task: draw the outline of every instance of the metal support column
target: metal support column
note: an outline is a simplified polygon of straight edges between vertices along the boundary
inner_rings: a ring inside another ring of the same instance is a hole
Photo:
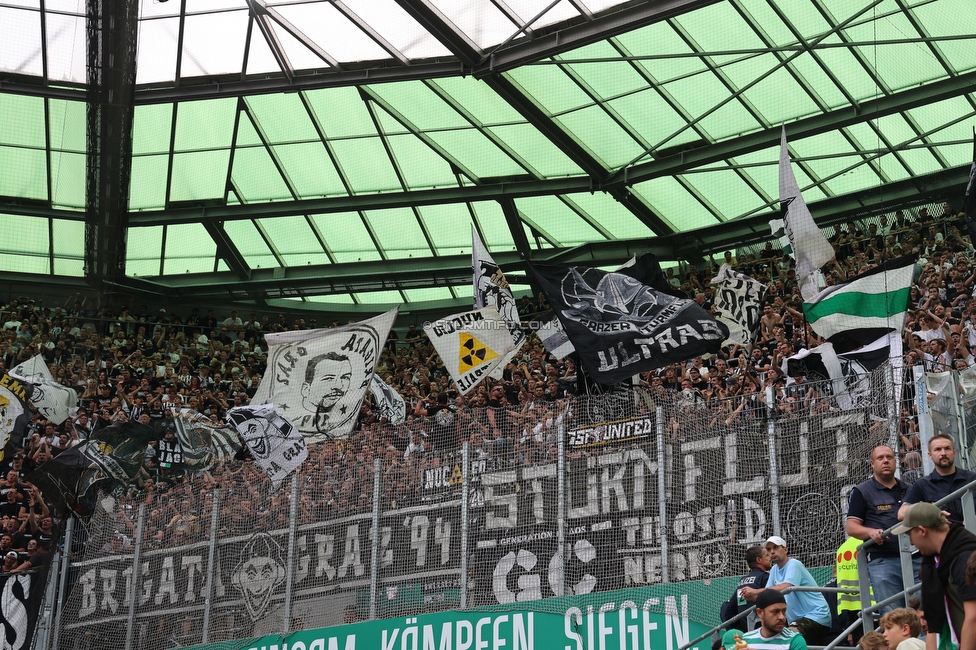
[[[567,522],[566,467],[566,457],[565,453],[566,437],[565,428],[561,425],[557,425],[557,542],[559,551],[560,565],[558,570],[559,580],[555,588],[555,596],[561,596],[565,595],[566,578],[565,574],[566,562],[569,555],[566,539]]]
[[[665,449],[664,434],[665,426],[663,408],[659,405],[656,410],[657,467],[659,518],[661,561],[661,579],[664,584],[669,583],[669,568],[668,543],[666,531],[667,520],[667,505],[665,471]]]
[[[296,472],[292,477],[288,543],[286,567],[282,630],[284,635],[291,631],[291,605],[294,575],[296,537],[298,521],[299,481],[299,476]]]
[[[135,618],[138,598],[141,569],[142,544],[146,515],[146,506],[144,502],[139,507],[137,518],[136,535],[134,547],[132,568],[131,591],[129,595],[129,608],[125,638],[124,650],[133,650],[133,636],[135,628]]]
[[[57,608],[54,616],[52,638],[50,647],[57,649],[59,645],[61,615],[67,595],[67,582],[68,576],[71,566],[71,551],[75,521],[75,517],[68,517],[66,522],[65,533],[62,552],[64,556],[60,569],[58,593],[56,606]]]
[[[213,579],[219,569],[216,565],[216,551],[218,536],[219,514],[220,503],[219,490],[213,490],[212,511],[207,565],[208,569],[204,595],[204,605],[203,626],[201,643],[205,644],[209,642],[209,631],[213,602]]]
[[[377,617],[378,575],[380,532],[380,506],[382,471],[382,463],[380,458],[374,458],[374,475],[372,517],[372,542],[370,576],[370,608],[369,619],[374,621]]]
[[[778,477],[775,420],[769,420],[767,427],[767,436],[769,459],[769,473],[772,526],[773,533],[778,536],[782,535],[780,516],[780,507]]]
[[[461,533],[460,582],[460,608],[464,610],[467,606],[469,548],[470,484],[471,480],[470,443],[466,440],[462,447],[462,475],[461,498]]]

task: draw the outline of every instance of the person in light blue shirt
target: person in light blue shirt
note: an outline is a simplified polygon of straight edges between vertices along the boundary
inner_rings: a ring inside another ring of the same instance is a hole
[[[785,593],[789,626],[798,630],[810,645],[825,645],[831,624],[830,610],[821,592],[804,592]],[[766,588],[781,592],[792,586],[801,587],[815,587],[819,586],[804,565],[799,561],[789,557],[786,541],[782,537],[772,536],[766,542],[766,547],[769,552],[772,563]],[[763,590],[752,590],[743,588],[743,596],[751,600],[757,597]]]

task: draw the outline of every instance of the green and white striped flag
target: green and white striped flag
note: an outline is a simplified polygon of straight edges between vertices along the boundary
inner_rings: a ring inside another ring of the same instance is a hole
[[[837,352],[842,353],[873,342],[889,331],[899,332],[903,329],[915,264],[915,257],[905,256],[887,262],[858,276],[849,282],[828,287],[810,300],[803,303],[803,309],[808,322],[816,333],[830,341]]]

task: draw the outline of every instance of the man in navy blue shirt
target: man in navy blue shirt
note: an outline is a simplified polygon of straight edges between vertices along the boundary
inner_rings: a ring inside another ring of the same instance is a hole
[[[976,473],[960,468],[956,468],[954,464],[956,453],[953,439],[945,434],[936,434],[928,442],[928,453],[936,468],[932,473],[916,481],[906,493],[898,513],[898,519],[902,520],[909,505],[921,502],[933,503],[970,482],[976,479]],[[957,498],[941,506],[950,523],[964,524],[961,499]]]
[[[870,464],[873,476],[853,488],[850,497],[846,525],[847,534],[858,539],[874,542],[864,547],[862,558],[866,558],[869,577],[873,588],[876,601],[880,602],[903,590],[903,580],[897,536],[882,533],[898,523],[898,513],[907,489],[895,476],[896,461],[893,450],[884,444],[872,449]],[[882,613],[895,609],[900,603],[896,602],[883,607]]]
[[[749,608],[754,604],[743,596],[743,588],[748,587],[756,589],[765,588],[768,580],[771,563],[769,551],[762,546],[756,545],[747,549],[746,556],[746,561],[750,569],[749,573],[741,578],[731,598],[723,603],[720,614],[722,621],[728,620]],[[744,632],[754,629],[759,624],[754,612],[744,618],[731,625],[730,629],[734,628]]]

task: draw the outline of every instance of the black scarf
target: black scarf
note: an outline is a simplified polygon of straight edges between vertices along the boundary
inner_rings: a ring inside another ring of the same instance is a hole
[[[921,592],[921,601],[929,631],[937,632],[943,631],[946,621],[946,612],[945,595],[951,579],[951,567],[953,560],[961,554],[968,554],[976,550],[976,537],[971,534],[960,524],[950,524],[949,532],[942,545],[939,555],[939,564],[936,568],[934,556],[924,556],[919,574],[922,583]]]

